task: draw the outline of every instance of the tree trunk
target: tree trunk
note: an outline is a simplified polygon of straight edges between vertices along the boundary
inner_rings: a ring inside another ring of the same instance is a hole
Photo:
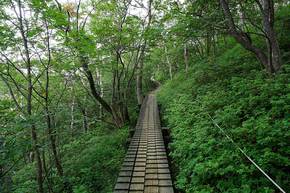
[[[112,114],[115,125],[119,128],[123,126],[124,125],[124,121],[122,117],[122,113],[121,115],[122,110],[120,109],[120,105],[116,103],[113,103],[111,107],[112,109]]]
[[[43,151],[42,153],[43,167],[45,174],[47,182],[48,191],[49,193],[53,193],[52,183],[50,178],[48,169],[47,168],[46,160],[45,156],[45,152]]]
[[[141,107],[143,100],[142,86],[143,78],[143,64],[144,62],[145,52],[147,45],[147,40],[145,40],[144,44],[141,49],[140,59],[138,64],[137,67],[136,87],[136,90],[137,100],[139,108]],[[152,4],[153,0],[149,0],[148,3],[148,22],[146,27],[145,30],[149,29],[151,24],[152,14]]]
[[[55,134],[53,131],[51,122],[51,118],[50,115],[47,115],[46,118],[47,122],[47,126],[49,135],[50,142],[51,144],[51,148],[53,153],[54,159],[55,164],[57,169],[58,175],[62,177],[63,175],[63,170],[62,166],[57,150]],[[48,112],[49,114],[49,111]]]
[[[35,153],[36,161],[37,175],[38,191],[40,193],[44,193],[43,184],[43,176],[42,161],[40,156],[40,152],[38,148],[38,145],[37,140],[38,142],[35,126],[36,125],[32,125],[31,128],[31,133],[33,144],[33,148]]]
[[[129,123],[130,122],[130,118],[128,109],[127,104],[124,104],[123,106],[123,110],[124,120]]]
[[[86,109],[85,108],[81,110],[83,117],[83,128],[86,133],[88,130],[87,115]]]
[[[173,79],[172,70],[172,65],[170,61],[169,60],[167,48],[165,45],[165,52],[167,64],[168,64],[169,74],[171,81]]]
[[[267,45],[268,49],[268,56],[264,52],[264,51],[253,44],[248,34],[244,32],[239,30],[235,24],[234,20],[231,13],[227,0],[219,0],[225,17],[226,19],[229,30],[229,34],[236,39],[236,41],[242,45],[246,49],[254,53],[257,58],[260,62],[265,67],[268,72],[273,73],[277,72],[281,68],[280,53],[278,42],[274,30],[274,5],[273,0],[263,0],[263,6],[259,6],[261,10],[263,17],[263,27],[265,32]]]
[[[185,72],[188,73],[189,63],[189,55],[187,47],[187,45],[185,42],[184,47],[184,58],[185,68]]]
[[[97,90],[96,88],[94,79],[92,73],[89,68],[87,58],[81,56],[80,59],[82,66],[84,70],[89,83],[91,92],[94,98],[102,105],[103,109],[104,109],[111,115],[115,125],[119,128],[123,126],[124,124],[122,117],[120,114],[119,108],[114,104],[111,106],[102,98],[100,94]]]
[[[110,106],[100,95],[97,91],[95,85],[94,79],[92,74],[88,66],[87,62],[85,58],[81,56],[81,60],[82,66],[85,72],[85,74],[88,80],[90,87],[91,92],[93,96],[102,106],[106,111],[112,115],[113,114],[112,110]]]
[[[264,66],[268,71],[271,71],[268,64],[268,59],[264,52],[259,48],[254,46],[252,43],[251,39],[249,37],[245,32],[239,31],[238,30],[236,26],[233,18],[227,1],[225,0],[220,0],[220,2],[226,21],[229,29],[228,30],[230,35],[235,38],[235,40],[239,43],[246,49],[254,53],[257,58]]]
[[[205,47],[207,56],[210,56],[211,46],[211,37],[209,32],[207,30],[206,35],[205,45],[206,43]]]
[[[263,18],[263,27],[267,37],[266,44],[267,42],[268,54],[268,60],[269,64],[268,64],[271,68],[272,72],[277,72],[281,67],[280,51],[278,42],[275,31],[274,30],[274,4],[273,0],[264,0],[263,5],[263,13],[264,11]]]
[[[104,94],[103,88],[104,90],[102,80],[102,75],[99,69],[96,69],[96,79],[97,83],[100,88],[100,97],[103,97],[103,92]],[[99,106],[99,118],[102,118],[103,116],[103,108],[101,104]]]
[[[72,100],[71,107],[71,116],[70,127],[71,135],[73,138],[74,130],[74,110],[75,102],[75,98],[74,95]]]
[[[22,38],[24,49],[26,61],[25,60],[26,65],[27,75],[27,95],[26,99],[27,103],[27,110],[28,120],[30,120],[31,124],[31,130],[32,146],[35,153],[36,160],[37,176],[38,192],[40,193],[44,193],[43,184],[43,174],[42,161],[40,155],[39,147],[35,125],[32,121],[31,119],[32,115],[32,98],[33,86],[32,81],[31,64],[31,60],[29,51],[28,42],[26,34],[23,23],[22,10],[22,5],[21,0],[18,0],[19,15],[18,16],[20,33]]]
[[[136,83],[136,91],[138,106],[141,107],[143,101],[142,86],[142,76],[143,62],[139,62],[137,66],[137,70]]]
[[[47,36],[46,39],[48,55],[48,61],[46,66],[46,70],[45,95],[45,105],[46,121],[48,133],[49,138],[54,161],[58,174],[61,177],[63,177],[63,170],[60,158],[59,154],[58,156],[56,141],[56,134],[54,131],[52,123],[51,113],[49,107],[49,90],[50,80],[49,71],[51,63],[51,57],[50,38],[49,29],[47,23],[47,22],[45,19],[46,33]]]

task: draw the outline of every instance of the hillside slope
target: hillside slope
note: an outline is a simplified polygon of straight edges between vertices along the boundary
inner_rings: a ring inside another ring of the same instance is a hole
[[[198,59],[185,77],[185,72],[181,72],[171,81],[167,81],[162,87],[159,93],[159,102],[161,103],[164,122],[171,130],[171,135],[170,154],[175,170],[176,186],[180,191],[189,193],[196,192],[273,192],[278,191],[237,149],[215,125],[208,115],[212,116],[215,122],[222,127],[231,138],[252,158],[279,184],[289,192],[290,153],[289,142],[290,134],[289,130],[290,88],[289,79],[290,65],[284,65],[284,69],[273,78],[259,69],[259,65],[253,56],[237,45],[233,46],[211,62]]]

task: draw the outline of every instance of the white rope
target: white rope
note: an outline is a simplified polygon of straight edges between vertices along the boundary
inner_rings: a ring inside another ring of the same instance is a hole
[[[286,193],[286,191],[281,188],[265,171],[259,167],[259,165],[252,160],[236,143],[234,141],[224,130],[225,129],[222,129],[208,113],[207,113],[210,118],[213,122],[215,126],[219,128],[222,132],[236,147],[254,166],[270,181],[283,193]]]

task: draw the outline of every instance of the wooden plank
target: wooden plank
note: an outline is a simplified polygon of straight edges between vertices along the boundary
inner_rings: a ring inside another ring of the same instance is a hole
[[[139,191],[144,191],[144,183],[131,183],[130,188],[130,190]]]
[[[115,187],[115,190],[128,190],[130,186],[130,183],[117,183]]]

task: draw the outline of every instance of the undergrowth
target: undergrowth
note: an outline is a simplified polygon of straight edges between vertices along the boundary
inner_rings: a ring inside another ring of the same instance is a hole
[[[289,192],[290,152],[289,142],[290,136],[289,128],[290,90],[289,77],[290,65],[284,65],[284,69],[278,74],[272,77],[261,69],[253,56],[237,45],[231,49],[227,50],[213,61],[196,60],[186,77],[182,71],[172,80],[163,85],[158,95],[158,99],[162,106],[162,112],[165,123],[170,127],[172,140],[170,147],[170,155],[175,169],[176,187],[182,192],[190,193],[197,192],[258,192],[273,192],[277,191],[273,184],[246,159],[212,121],[210,115],[236,143],[240,147],[279,184]]]
[[[64,145],[60,150],[64,152],[63,163],[65,170],[65,176],[69,176],[65,179],[60,179],[55,170],[50,171],[50,179],[54,179],[55,183],[53,188],[59,192],[63,192],[62,187],[64,180],[70,183],[73,193],[88,193],[92,192],[105,193],[109,193],[113,191],[113,187],[115,183],[126,152],[126,145],[128,133],[128,129],[127,127],[117,130],[108,130],[105,125],[101,125],[97,128],[93,129],[89,132],[73,140],[69,143]],[[36,183],[33,179],[33,175],[35,171],[33,164],[29,164],[18,171],[13,180],[15,182],[14,193],[26,193],[35,192],[36,188]]]

